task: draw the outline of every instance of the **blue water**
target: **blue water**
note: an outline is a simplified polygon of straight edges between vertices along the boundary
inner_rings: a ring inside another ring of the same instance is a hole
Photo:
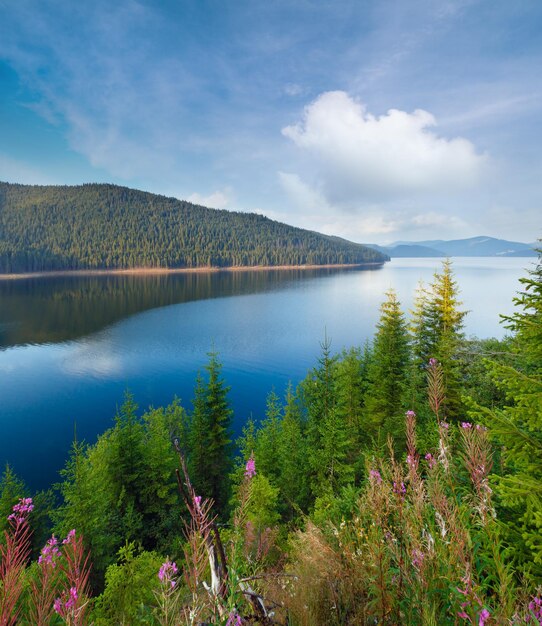
[[[76,428],[78,438],[91,442],[110,425],[125,390],[130,388],[141,408],[169,403],[175,395],[190,409],[196,373],[204,367],[211,348],[219,353],[235,414],[236,432],[250,415],[257,419],[263,416],[266,396],[272,388],[282,395],[289,380],[296,384],[315,363],[325,333],[331,339],[333,351],[362,344],[372,338],[385,292],[394,287],[406,311],[411,307],[417,282],[430,282],[441,262],[433,259],[397,259],[376,270],[327,270],[221,273],[188,275],[34,279],[0,283],[0,464],[10,463],[32,488],[43,488],[58,480],[58,470],[63,467]],[[532,259],[455,258],[454,269],[464,305],[470,312],[466,319],[466,334],[502,337],[504,333],[498,315],[513,312],[512,299]]]

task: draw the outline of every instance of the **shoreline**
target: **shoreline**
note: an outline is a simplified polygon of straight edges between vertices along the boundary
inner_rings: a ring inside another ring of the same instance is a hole
[[[146,276],[172,274],[197,273],[236,272],[259,271],[309,270],[320,269],[370,268],[384,265],[387,261],[352,264],[302,265],[258,266],[201,267],[191,268],[144,268],[112,269],[95,269],[65,270],[0,274],[0,281],[29,279],[34,278],[106,276],[123,275]]]

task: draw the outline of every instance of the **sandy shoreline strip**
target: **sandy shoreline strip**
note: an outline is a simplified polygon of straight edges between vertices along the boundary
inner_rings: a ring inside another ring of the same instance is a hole
[[[211,267],[183,268],[140,268],[118,269],[98,269],[66,270],[22,273],[0,274],[0,280],[14,280],[45,277],[81,276],[79,277],[92,276],[125,275],[157,275],[187,273],[205,273],[228,272],[300,270],[378,267],[385,263],[381,262],[374,262],[373,263],[345,264],[311,265],[253,266]]]

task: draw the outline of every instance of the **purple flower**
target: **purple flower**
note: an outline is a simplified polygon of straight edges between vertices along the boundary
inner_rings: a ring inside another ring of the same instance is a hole
[[[414,549],[412,553],[412,564],[415,568],[419,570],[423,564],[423,563],[425,556],[423,552],[419,550],[415,549]]]
[[[226,623],[226,626],[242,626],[242,621],[241,616],[236,612],[238,611],[234,610],[230,612],[228,619]]]
[[[414,418],[416,417],[416,413],[412,410],[408,410],[405,415],[406,415],[407,418]]]
[[[428,463],[429,468],[432,469],[434,468],[437,462],[436,460],[431,453],[428,452],[425,456],[425,459]]]
[[[254,461],[253,455],[251,455],[246,464],[245,473],[245,477],[251,478],[255,476],[256,474],[255,459]]]
[[[178,569],[176,563],[169,560],[162,564],[158,573],[158,577],[161,582],[168,584],[173,588],[176,584],[176,581],[172,578],[178,573]]]
[[[440,422],[440,427],[445,430],[448,430],[449,428],[449,424],[447,422],[443,421]]]
[[[50,565],[54,568],[56,565],[55,558],[60,555],[60,551],[57,546],[58,544],[58,539],[53,535],[42,549],[39,557],[37,562],[41,565]]]
[[[70,587],[69,597],[65,604],[65,608],[68,609],[75,607],[78,598],[77,589],[76,587]]]
[[[27,514],[31,512],[34,508],[32,498],[21,498],[18,503],[13,506],[12,509],[13,513],[10,514],[7,519],[16,522],[18,525],[24,522]]]
[[[430,358],[429,361],[429,366],[433,368],[437,366],[438,364],[438,360],[435,358]]]
[[[194,503],[196,510],[200,511],[202,497],[200,496],[194,496]]]
[[[407,465],[411,467],[415,465],[415,459],[411,454],[407,455],[406,460]]]
[[[78,596],[77,587],[71,587],[66,601],[66,592],[63,592],[62,597],[54,599],[53,607],[56,613],[60,615],[61,617],[66,618],[70,610],[75,609],[77,604]]]
[[[484,608],[481,612],[479,616],[479,626],[485,626],[485,623],[490,616],[490,614],[488,610]]]
[[[369,474],[370,478],[370,480],[375,482],[377,484],[381,484],[382,482],[382,478],[380,472],[377,470],[370,470]]]
[[[75,541],[75,537],[76,533],[75,529],[71,529],[68,533],[66,537],[62,542],[64,545],[74,543]]]
[[[472,423],[468,422],[461,422],[461,428],[467,430],[472,429]]]
[[[403,482],[399,483],[395,482],[393,484],[393,490],[396,495],[400,495],[402,498],[406,493],[406,488],[404,483]]]

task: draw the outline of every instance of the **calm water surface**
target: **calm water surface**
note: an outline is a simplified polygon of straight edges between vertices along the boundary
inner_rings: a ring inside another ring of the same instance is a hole
[[[132,390],[141,408],[169,403],[176,394],[190,408],[196,372],[205,366],[210,348],[217,350],[224,365],[223,374],[232,388],[230,396],[235,412],[235,425],[237,433],[249,414],[258,419],[263,415],[266,395],[273,387],[281,395],[289,381],[298,382],[315,362],[325,333],[331,338],[334,351],[363,343],[373,335],[385,291],[394,287],[406,311],[410,308],[418,281],[430,282],[441,261],[432,259],[397,259],[378,269],[247,272],[150,276],[47,278],[0,282],[0,464],[10,463],[32,488],[42,488],[57,480],[77,428],[77,437],[91,442],[109,426],[126,388]],[[466,332],[480,337],[503,336],[498,313],[510,313],[520,277],[525,276],[532,259],[456,258],[453,264],[465,309],[470,311],[466,321]]]

